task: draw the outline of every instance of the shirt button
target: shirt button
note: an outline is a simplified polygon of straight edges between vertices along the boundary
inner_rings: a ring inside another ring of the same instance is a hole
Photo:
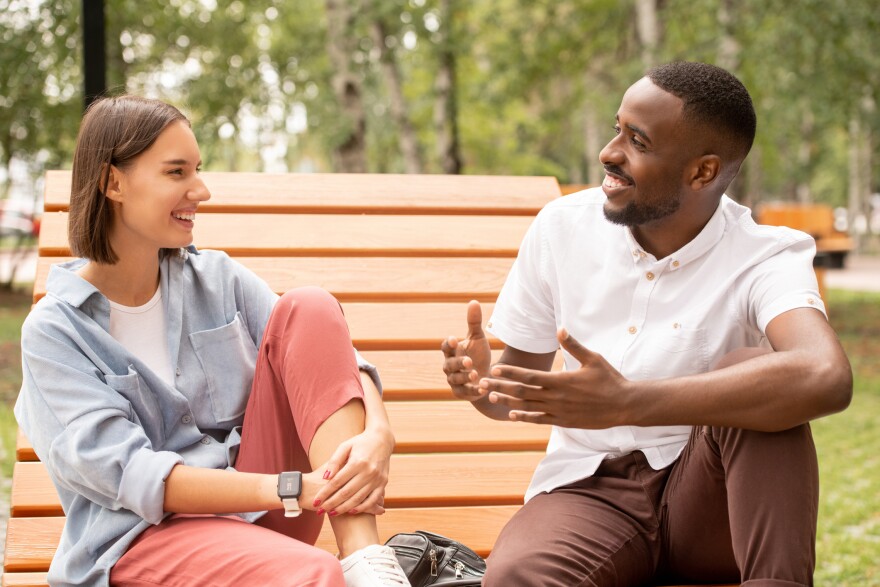
[[[493,325],[491,321],[489,322],[488,322],[486,326],[488,327],[486,328],[492,328]]]
[[[652,272],[648,272],[646,275],[646,277],[649,281],[654,279],[655,277],[655,276]]]
[[[680,266],[680,262],[676,260],[672,262],[672,266],[677,268],[678,267]]]
[[[211,441],[209,437],[204,437],[200,442],[202,443],[200,444],[206,445],[210,444]]]
[[[808,304],[813,305],[817,302],[812,298],[808,298],[807,301]]]
[[[192,417],[189,415],[184,415],[181,419],[182,423],[187,424],[191,423],[192,421]]]
[[[181,375],[181,372],[179,368],[177,368],[176,371],[176,375],[179,376]]]
[[[637,332],[637,328],[634,326],[632,326],[628,328],[628,332],[631,334],[635,334]]]
[[[673,324],[673,328],[675,329],[679,329],[680,328],[680,324],[676,322],[676,323]]]

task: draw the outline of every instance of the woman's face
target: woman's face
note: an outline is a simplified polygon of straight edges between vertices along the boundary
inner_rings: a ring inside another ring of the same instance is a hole
[[[179,121],[169,125],[149,148],[136,157],[132,164],[123,169],[113,167],[106,195],[116,203],[111,240],[113,248],[120,257],[125,257],[129,251],[157,252],[161,248],[177,248],[191,245],[197,205],[210,198],[210,193],[199,175],[201,163],[200,152],[194,134],[185,122]]]

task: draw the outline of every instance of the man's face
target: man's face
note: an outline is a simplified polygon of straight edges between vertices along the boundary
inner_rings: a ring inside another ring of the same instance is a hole
[[[676,212],[681,204],[685,165],[690,150],[685,142],[685,125],[682,120],[682,100],[654,85],[648,78],[642,78],[626,91],[616,117],[615,136],[599,154],[607,174],[601,186],[608,198],[603,208],[606,218],[614,223],[634,227],[661,220]]]

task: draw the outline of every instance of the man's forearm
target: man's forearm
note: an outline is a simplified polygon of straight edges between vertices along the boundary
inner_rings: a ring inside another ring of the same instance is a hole
[[[844,409],[849,404],[852,390],[852,377],[847,358],[829,348],[827,354],[795,350],[766,353],[707,373],[671,379],[629,382],[630,393],[623,420],[631,424],[642,426],[675,425],[709,425],[767,431],[783,430]]]

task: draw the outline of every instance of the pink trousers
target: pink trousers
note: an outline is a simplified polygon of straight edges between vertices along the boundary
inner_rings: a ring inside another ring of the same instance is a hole
[[[246,410],[239,453],[235,465],[238,471],[274,474],[285,470],[312,471],[307,452],[317,428],[332,414],[353,399],[363,400],[363,392],[346,322],[338,302],[321,288],[309,287],[289,291],[277,303],[268,322],[260,348],[251,393]],[[233,516],[197,515],[175,515],[148,529],[135,541],[110,572],[112,586],[272,586],[345,587],[340,565],[336,557],[314,546],[324,518],[306,510],[298,518],[285,518],[282,510],[272,510],[253,525]]]

